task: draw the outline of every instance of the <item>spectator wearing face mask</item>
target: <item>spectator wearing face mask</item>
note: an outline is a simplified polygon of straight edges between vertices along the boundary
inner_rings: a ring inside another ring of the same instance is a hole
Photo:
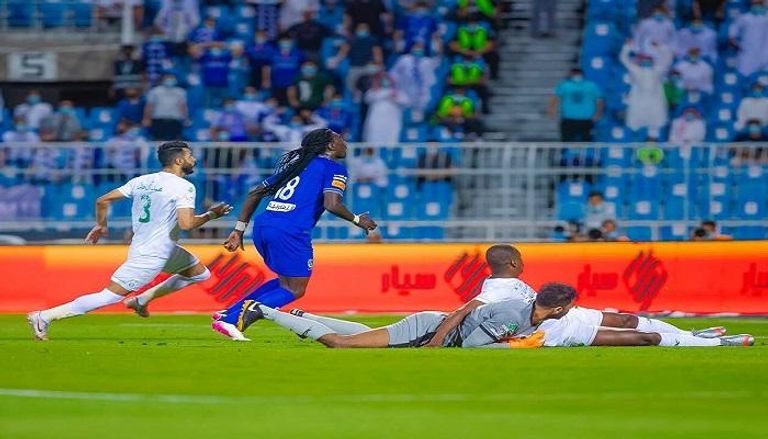
[[[288,105],[288,90],[296,81],[299,77],[302,64],[304,60],[304,56],[302,52],[294,46],[293,41],[289,38],[281,38],[278,44],[278,49],[271,61],[270,65],[266,71],[266,87],[271,88],[272,94],[278,101],[282,105]]]
[[[119,171],[119,175],[114,176],[109,180],[114,181],[122,181],[133,177],[138,169],[141,158],[141,149],[147,147],[147,143],[142,134],[141,126],[130,122],[126,120],[121,120],[118,124],[116,130],[116,135],[106,141],[106,162],[109,168]]]
[[[295,25],[301,23],[306,11],[316,11],[320,9],[320,4],[318,0],[283,0],[282,3],[279,14],[279,26],[281,31],[286,31]]]
[[[656,7],[651,16],[640,21],[634,35],[634,40],[636,44],[635,50],[656,56],[656,46],[662,46],[668,50],[675,48],[676,34],[675,26],[668,14],[666,9],[663,5]]]
[[[407,51],[416,43],[421,43],[427,53],[432,53],[439,43],[438,33],[438,23],[435,17],[430,10],[429,4],[423,0],[419,0],[412,6],[407,14],[403,14],[396,24],[396,29],[393,36],[395,51],[400,52]]]
[[[592,142],[594,123],[598,121],[602,116],[604,104],[601,91],[598,85],[591,81],[585,79],[581,69],[576,68],[571,70],[569,77],[559,83],[555,90],[555,94],[551,98],[548,112],[551,117],[555,117],[559,110],[561,139],[564,142]]]
[[[374,78],[372,86],[365,94],[365,101],[368,106],[368,111],[365,119],[363,131],[363,140],[368,143],[380,145],[391,145],[399,142],[402,125],[402,116],[403,110],[409,103],[408,96],[397,88],[391,77],[384,75]]]
[[[681,58],[688,54],[691,49],[695,48],[699,49],[701,57],[711,63],[716,63],[718,58],[717,45],[717,35],[714,30],[706,26],[704,22],[700,19],[695,19],[688,27],[680,29],[677,33],[676,55]]]
[[[119,99],[123,97],[127,89],[140,87],[142,78],[142,69],[141,62],[135,57],[135,53],[134,47],[130,45],[122,46],[120,53],[113,66],[114,73],[112,90],[113,96]]]
[[[143,119],[145,101],[140,94],[140,90],[136,88],[129,88],[125,90],[125,97],[118,102],[116,118],[118,120],[126,120],[134,124],[140,124]]]
[[[624,235],[619,232],[617,223],[612,219],[607,219],[603,221],[601,229],[600,229],[602,237],[605,241],[629,241],[630,239]]]
[[[176,54],[183,55],[187,36],[200,24],[200,8],[198,0],[163,0],[162,5],[154,20],[154,25],[158,28],[162,30],[165,40],[176,45]]]
[[[302,108],[307,108],[311,110],[315,110],[328,98],[334,94],[334,87],[331,79],[326,75],[319,71],[318,65],[313,61],[305,61],[301,67],[300,75],[292,86],[288,88],[287,92],[289,104],[295,109]]]
[[[173,58],[174,50],[171,44],[165,41],[161,32],[157,31],[151,31],[149,38],[142,46],[142,63],[150,85],[154,86],[160,83],[164,73],[173,67]]]
[[[190,50],[190,54],[194,55],[194,54],[199,53],[210,47],[212,47],[223,40],[221,33],[217,29],[217,17],[209,16],[206,17],[201,26],[198,27],[191,32],[188,37],[188,42]]]
[[[40,141],[40,137],[28,125],[24,117],[15,117],[13,130],[6,131],[2,136],[2,141],[6,143],[36,143]],[[7,149],[7,154],[6,158],[8,163],[20,168],[24,168],[28,167],[33,157],[33,152],[32,148],[24,147],[15,147]]]
[[[234,98],[226,98],[223,103],[222,110],[214,122],[211,127],[211,138],[220,141],[240,142],[248,140],[246,121],[242,114],[237,110]]]
[[[740,142],[761,142],[768,141],[768,134],[766,134],[766,127],[762,124],[760,120],[755,119],[747,121],[745,129],[737,135],[735,141]]]
[[[305,55],[309,59],[319,62],[319,53],[324,39],[333,35],[333,32],[320,23],[315,18],[315,10],[309,9],[302,12],[303,20],[289,28],[286,34],[293,39],[296,43],[297,48],[301,50]]]
[[[478,117],[478,113],[474,101],[466,95],[466,89],[463,87],[454,87],[451,91],[445,94],[439,101],[435,117],[437,124],[448,130],[454,137],[467,138],[467,139],[476,138],[482,136],[484,129],[482,122]]]
[[[685,91],[682,84],[682,78],[679,72],[673,70],[668,77],[663,86],[665,98],[666,99],[669,110],[675,110],[685,97]]]
[[[605,201],[602,192],[594,191],[589,193],[587,205],[585,209],[584,225],[587,230],[594,229],[600,229],[606,220],[616,220],[616,215],[615,204]]]
[[[768,14],[763,0],[752,0],[750,11],[739,16],[729,28],[730,43],[739,49],[738,62],[738,70],[745,77],[768,67],[768,21]]]
[[[27,95],[24,103],[18,105],[14,110],[14,118],[23,118],[26,124],[30,129],[35,130],[39,128],[41,120],[51,115],[53,111],[51,104],[42,101],[41,96],[38,90],[30,90]]]
[[[345,27],[349,33],[353,32],[359,23],[366,23],[373,35],[382,38],[391,34],[392,14],[388,12],[383,0],[351,0],[346,3],[344,21]]]
[[[249,86],[245,90],[240,100],[236,101],[235,106],[235,110],[242,115],[249,137],[256,138],[260,133],[260,129],[261,121],[273,111],[272,107],[269,103],[261,101],[257,89]]]
[[[359,23],[356,28],[354,33],[341,47],[337,56],[328,60],[328,68],[336,68],[346,58],[349,62],[349,68],[345,82],[347,89],[354,90],[358,79],[366,73],[368,64],[373,64],[377,66],[383,65],[383,53],[381,45],[377,37],[371,34],[368,24],[364,23]]]
[[[743,130],[746,126],[748,121],[755,120],[764,126],[768,125],[768,96],[766,93],[764,85],[758,82],[751,87],[750,94],[742,99],[737,110],[737,119],[735,126],[736,131]]]
[[[377,155],[375,150],[369,147],[364,149],[359,157],[352,157],[349,161],[349,172],[353,182],[360,183],[372,183],[379,187],[383,188],[387,186],[389,181],[388,176],[389,171],[383,159]]]
[[[347,107],[343,99],[341,94],[336,92],[330,100],[318,110],[317,114],[326,121],[330,129],[340,134],[347,139],[350,137],[353,126],[354,115]]]
[[[680,117],[675,118],[672,122],[670,133],[669,142],[675,145],[682,146],[691,146],[702,143],[706,136],[706,124],[699,111],[695,108],[691,107],[684,110]]]
[[[700,50],[696,47],[689,49],[687,56],[673,67],[681,76],[683,89],[687,91],[695,91],[709,94],[713,93],[714,89],[713,77],[714,75],[713,68],[705,61],[701,59]]]
[[[668,120],[668,108],[664,92],[663,82],[673,58],[671,53],[665,46],[656,46],[659,52],[659,59],[655,61],[652,57],[645,55],[637,55],[634,62],[630,59],[631,41],[623,46],[620,56],[621,61],[629,72],[631,86],[627,108],[626,125],[633,130],[644,128],[657,131],[664,127]]]
[[[177,86],[176,76],[168,74],[164,76],[162,84],[151,89],[148,93],[145,107],[143,125],[149,129],[151,135],[154,140],[175,140],[181,138],[184,123],[188,118],[187,95],[185,90]]]
[[[280,116],[277,114],[267,117],[264,121],[264,129],[274,135],[278,141],[283,143],[290,148],[290,145],[299,145],[305,134],[315,129],[325,128],[327,125],[323,119],[315,115],[309,110],[303,110],[291,116],[287,124],[280,121]]]
[[[72,101],[66,100],[62,100],[59,104],[58,111],[41,120],[40,125],[40,136],[43,141],[77,141],[85,138],[85,134],[82,128],[82,124],[75,111]]]
[[[222,44],[216,43],[196,54],[196,58],[200,66],[200,73],[202,82],[205,87],[205,94],[204,105],[208,108],[220,107],[229,92],[230,66],[233,59],[231,51],[224,47]]]
[[[431,101],[431,90],[436,82],[435,72],[440,63],[439,57],[427,57],[423,43],[415,43],[412,47],[410,53],[399,56],[389,73],[401,92],[408,96],[409,106],[417,115],[416,120],[421,120]]]
[[[267,33],[263,30],[260,30],[255,33],[253,42],[246,50],[246,55],[249,62],[251,75],[249,79],[249,85],[262,89],[268,89],[266,78],[267,79],[269,74],[268,70],[271,63],[276,54],[277,49],[274,43],[268,39]]]

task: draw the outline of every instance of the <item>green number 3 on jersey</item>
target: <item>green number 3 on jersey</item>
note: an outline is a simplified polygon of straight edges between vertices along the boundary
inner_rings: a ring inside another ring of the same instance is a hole
[[[142,195],[141,200],[143,204],[142,208],[143,210],[143,215],[137,220],[141,223],[147,223],[150,221],[150,217],[151,199],[149,195]]]

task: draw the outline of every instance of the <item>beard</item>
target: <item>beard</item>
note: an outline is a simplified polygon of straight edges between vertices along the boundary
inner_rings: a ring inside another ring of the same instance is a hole
[[[194,169],[195,165],[193,164],[184,164],[181,169],[184,173],[185,175],[189,175],[193,174],[195,170]]]

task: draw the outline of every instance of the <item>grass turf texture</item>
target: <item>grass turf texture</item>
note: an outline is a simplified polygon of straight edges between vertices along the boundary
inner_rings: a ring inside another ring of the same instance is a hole
[[[153,316],[149,321],[126,315],[95,315],[53,323],[50,343],[33,342],[23,316],[0,315],[0,438],[219,438],[242,437],[291,438],[369,438],[538,437],[597,438],[601,437],[644,438],[766,437],[768,426],[768,319],[669,320],[682,327],[728,326],[730,333],[750,332],[758,337],[755,348],[570,348],[529,350],[431,349],[330,350],[307,340],[301,340],[269,322],[260,322],[248,331],[252,343],[233,343],[210,331],[207,316]],[[384,325],[396,317],[357,317],[368,325]],[[42,393],[19,393],[7,389],[33,389]]]

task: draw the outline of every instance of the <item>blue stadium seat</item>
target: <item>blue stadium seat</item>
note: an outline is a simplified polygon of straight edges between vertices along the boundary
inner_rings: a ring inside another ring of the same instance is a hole
[[[356,212],[369,212],[371,216],[375,218],[380,217],[384,203],[384,194],[382,188],[370,183],[353,183],[350,188],[352,193],[352,206]]]
[[[631,199],[629,205],[629,214],[628,216],[630,220],[657,220],[659,217],[659,204],[657,200],[649,199]]]
[[[49,1],[51,0],[39,3],[38,8],[42,25],[45,28],[55,28],[64,27],[67,9],[66,4],[56,1]]]
[[[663,241],[685,241],[689,240],[689,236],[688,227],[684,224],[675,224],[671,226],[664,226],[660,227],[660,239]]]
[[[35,10],[34,3],[27,0],[8,0],[7,6],[8,10],[8,17],[7,19],[9,27],[14,28],[27,28],[32,26]]]
[[[91,127],[96,127],[113,126],[117,124],[117,118],[116,109],[112,107],[95,107],[90,110],[89,115],[89,122]]]
[[[93,23],[94,6],[93,3],[85,2],[74,2],[69,5],[73,15],[73,20],[75,28],[90,28]]]
[[[627,227],[626,230],[627,236],[633,241],[639,242],[652,241],[652,231],[650,227],[644,226],[633,226],[631,227]]]
[[[733,229],[732,233],[735,239],[744,240],[764,240],[768,237],[767,232],[768,232],[768,228],[761,226],[742,226]]]
[[[620,48],[622,41],[619,33],[615,26],[610,21],[594,21],[587,24],[584,31],[582,56],[590,57],[607,55],[607,57],[617,52]]]

